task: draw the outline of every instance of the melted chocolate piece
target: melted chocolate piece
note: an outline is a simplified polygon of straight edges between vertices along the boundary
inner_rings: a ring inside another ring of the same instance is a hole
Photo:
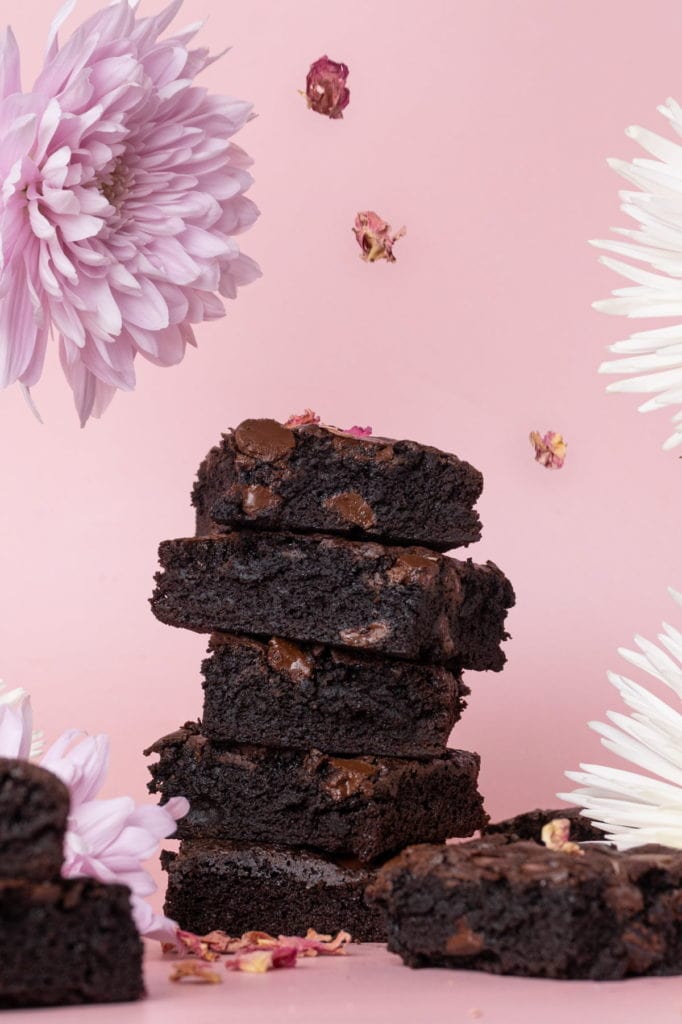
[[[344,522],[359,526],[367,530],[375,524],[375,517],[371,507],[365,499],[357,492],[348,491],[338,494],[326,499],[323,503],[324,508],[336,513]]]
[[[234,434],[236,446],[242,454],[266,463],[273,462],[285,456],[295,448],[296,441],[293,432],[273,419],[246,419],[235,430]]]
[[[368,795],[371,791],[370,779],[378,772],[378,765],[361,760],[330,757],[327,761],[333,770],[323,784],[324,790],[336,800],[342,800],[358,792]]]
[[[242,493],[242,509],[248,515],[255,515],[264,510],[270,510],[274,508],[279,504],[280,500],[268,487],[256,484],[244,487]]]
[[[267,660],[269,665],[279,673],[287,675],[294,682],[300,682],[310,677],[314,666],[313,658],[292,642],[278,637],[274,637],[268,642],[267,653]]]

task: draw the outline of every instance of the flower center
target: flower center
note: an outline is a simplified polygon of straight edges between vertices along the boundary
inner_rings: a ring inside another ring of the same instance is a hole
[[[133,175],[119,157],[108,173],[102,176],[98,186],[100,191],[111,205],[119,211],[130,190],[133,180]]]

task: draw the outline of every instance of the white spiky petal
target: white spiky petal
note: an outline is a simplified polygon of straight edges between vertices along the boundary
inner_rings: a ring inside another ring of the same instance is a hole
[[[620,375],[624,378],[609,385],[606,391],[645,394],[648,399],[638,408],[643,412],[682,405],[682,146],[672,140],[636,126],[625,132],[654,159],[638,157],[631,162],[609,160],[610,166],[640,191],[620,191],[621,210],[636,222],[633,228],[614,228],[618,240],[595,240],[592,244],[612,254],[600,258],[603,263],[631,282],[631,286],[613,289],[612,298],[594,303],[595,308],[606,313],[635,318],[675,317],[679,323],[633,333],[627,340],[617,342],[609,347],[619,358],[602,363],[598,372]],[[682,135],[682,108],[671,98],[658,108],[678,135]],[[673,432],[662,446],[666,451],[682,445],[682,412],[681,408],[672,415]]]
[[[600,735],[602,744],[636,768],[642,769],[649,774],[592,764],[580,764],[580,772],[566,772],[567,777],[581,786],[570,793],[559,794],[561,798],[582,807],[584,813],[621,850],[653,842],[682,849],[682,712],[651,692],[644,686],[616,673],[608,672],[608,679],[617,690],[630,713],[607,712],[608,723],[590,722],[589,726]],[[658,645],[639,636],[634,637],[637,650],[619,649],[619,653],[626,661],[671,689],[682,703],[682,633],[664,622]],[[682,594],[671,589],[670,594],[682,606]]]
[[[6,692],[4,682],[0,679],[0,705],[17,706],[23,699],[28,697],[27,691],[22,688],[15,688]],[[44,732],[33,730],[30,752],[30,757],[37,757],[42,753],[44,745]]]

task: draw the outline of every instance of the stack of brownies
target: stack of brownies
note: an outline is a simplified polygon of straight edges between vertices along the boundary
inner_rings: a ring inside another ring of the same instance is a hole
[[[200,934],[219,928],[233,935],[254,929],[287,934],[348,929],[358,941],[383,941],[386,932],[378,910],[365,904],[364,891],[380,863],[407,845],[469,836],[487,822],[478,788],[479,755],[445,747],[451,730],[465,706],[461,670],[501,670],[505,617],[515,598],[510,583],[492,562],[481,565],[444,556],[441,552],[479,540],[480,522],[474,507],[484,485],[480,472],[454,456],[414,442],[358,435],[314,422],[292,425],[252,418],[227,433],[202,463],[192,498],[197,511],[197,537],[162,542],[152,611],[164,623],[212,634],[203,670],[204,716],[154,743],[151,790],[166,800],[177,794],[190,799],[191,811],[179,824],[180,851],[162,855],[169,879],[165,911],[184,928]]]

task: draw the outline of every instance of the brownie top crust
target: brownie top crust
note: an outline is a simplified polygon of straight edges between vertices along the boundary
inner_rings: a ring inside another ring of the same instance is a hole
[[[438,879],[444,886],[480,882],[492,883],[503,880],[513,887],[522,889],[535,886],[578,887],[592,879],[599,879],[609,889],[609,904],[615,913],[628,912],[639,899],[637,886],[648,877],[663,876],[667,886],[682,887],[682,851],[659,846],[646,846],[623,852],[603,848],[583,847],[581,854],[553,850],[531,841],[516,841],[502,834],[450,845],[420,845],[408,847],[384,866],[372,888],[371,898],[381,900],[390,893],[397,879],[408,876],[412,879]]]
[[[420,543],[438,550],[466,545],[480,539],[480,520],[473,508],[483,489],[483,477],[477,469],[456,456],[413,441],[370,436],[359,437],[336,428],[311,423],[290,427],[271,419],[249,419],[224,434],[220,443],[210,450],[200,467],[191,498],[197,510],[197,534],[204,535],[221,526],[250,526],[306,532],[319,531],[386,540],[395,543]]]

